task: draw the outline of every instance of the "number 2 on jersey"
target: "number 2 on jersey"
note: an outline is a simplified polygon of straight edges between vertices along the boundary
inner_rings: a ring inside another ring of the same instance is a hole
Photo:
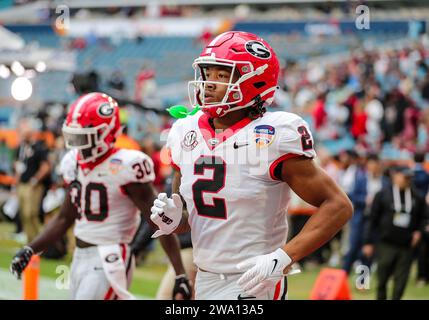
[[[301,126],[297,128],[298,133],[300,133],[301,137],[301,141],[303,151],[310,150],[313,148],[313,142],[310,134],[305,126]]]
[[[225,200],[226,199],[213,197],[213,205],[206,204],[204,200],[204,193],[210,193],[215,194],[224,188],[225,184],[226,170],[226,163],[222,158],[215,156],[202,156],[194,163],[194,175],[203,175],[206,169],[213,169],[213,179],[199,179],[195,181],[192,187],[193,197],[196,210],[198,215],[210,218],[223,219],[227,219],[227,212]]]

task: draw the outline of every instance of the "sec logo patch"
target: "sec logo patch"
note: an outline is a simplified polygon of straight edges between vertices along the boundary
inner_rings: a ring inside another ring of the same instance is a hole
[[[183,139],[181,144],[183,149],[187,151],[191,151],[192,150],[196,147],[198,143],[197,139],[197,135],[196,131],[192,130],[188,132],[187,132]]]

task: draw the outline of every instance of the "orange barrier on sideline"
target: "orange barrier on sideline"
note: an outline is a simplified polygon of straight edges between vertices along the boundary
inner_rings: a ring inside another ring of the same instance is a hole
[[[310,299],[313,300],[351,300],[352,298],[347,279],[347,275],[345,271],[340,269],[325,268],[321,270],[321,271],[311,292]]]
[[[138,142],[132,138],[127,135],[123,134],[122,134],[116,139],[115,146],[117,148],[121,148],[125,149],[136,150],[140,151],[142,149],[141,148]]]
[[[0,128],[0,142],[5,142],[6,146],[10,149],[15,149],[19,147],[20,141],[19,137],[18,130],[14,129],[8,129]],[[35,132],[34,135],[36,139],[38,139],[42,140],[46,143],[47,147],[52,149],[55,145],[55,137],[53,133],[49,131],[45,131],[43,132]]]
[[[0,185],[10,186],[15,184],[16,182],[16,181],[15,177],[6,175],[0,174]]]
[[[24,274],[23,281],[23,300],[38,300],[39,275],[40,271],[40,257],[37,255],[33,255],[30,262],[27,267],[24,271],[23,276]]]

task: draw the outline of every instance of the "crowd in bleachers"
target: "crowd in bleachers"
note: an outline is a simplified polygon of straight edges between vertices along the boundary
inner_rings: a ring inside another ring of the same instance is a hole
[[[316,138],[327,145],[348,141],[352,144],[345,146],[372,152],[388,152],[386,157],[396,157],[394,153],[403,151],[409,156],[418,149],[428,151],[427,129],[429,100],[428,92],[429,88],[428,66],[429,48],[420,42],[400,49],[366,50],[340,58],[338,62],[301,64],[289,62],[284,70],[284,75],[277,101],[278,107],[303,115],[312,125]]]

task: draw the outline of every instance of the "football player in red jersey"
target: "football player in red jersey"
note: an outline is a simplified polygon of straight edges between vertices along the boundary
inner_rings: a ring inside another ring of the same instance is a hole
[[[279,63],[275,53],[268,43],[252,33],[231,31],[222,34],[213,39],[194,62],[195,80],[189,83],[191,103],[200,106],[202,111],[177,121],[170,130],[166,145],[170,150],[172,165],[176,169],[173,185],[174,194],[169,199],[165,193],[159,195],[152,208],[151,220],[160,228],[153,236],[191,231],[193,244],[194,261],[199,268],[195,285],[195,299],[285,299],[287,295],[286,275],[293,263],[308,255],[332,238],[352,216],[352,206],[344,191],[312,160],[315,156],[314,141],[307,123],[297,115],[285,112],[266,112],[266,106],[272,102],[277,85],[279,70]],[[287,235],[287,224],[286,215],[290,189],[308,203],[318,208],[298,235],[286,243]]]
[[[57,240],[74,224],[76,243],[71,270],[71,294],[73,299],[134,299],[133,295],[128,291],[134,266],[134,259],[129,246],[139,226],[141,212],[146,220],[153,224],[149,218],[151,205],[156,196],[152,182],[155,178],[152,160],[144,153],[134,150],[118,149],[114,147],[115,139],[121,133],[118,103],[106,94],[94,92],[84,95],[71,105],[63,127],[63,134],[67,148],[71,149],[61,161],[60,170],[64,180],[68,186],[67,196],[59,214],[50,222],[39,236],[19,251],[12,260],[11,271],[19,278],[33,255],[41,252]],[[174,267],[180,283],[175,286],[174,297],[189,299],[191,295],[191,287],[186,278],[180,255],[178,240],[174,235],[160,238],[162,245]]]

